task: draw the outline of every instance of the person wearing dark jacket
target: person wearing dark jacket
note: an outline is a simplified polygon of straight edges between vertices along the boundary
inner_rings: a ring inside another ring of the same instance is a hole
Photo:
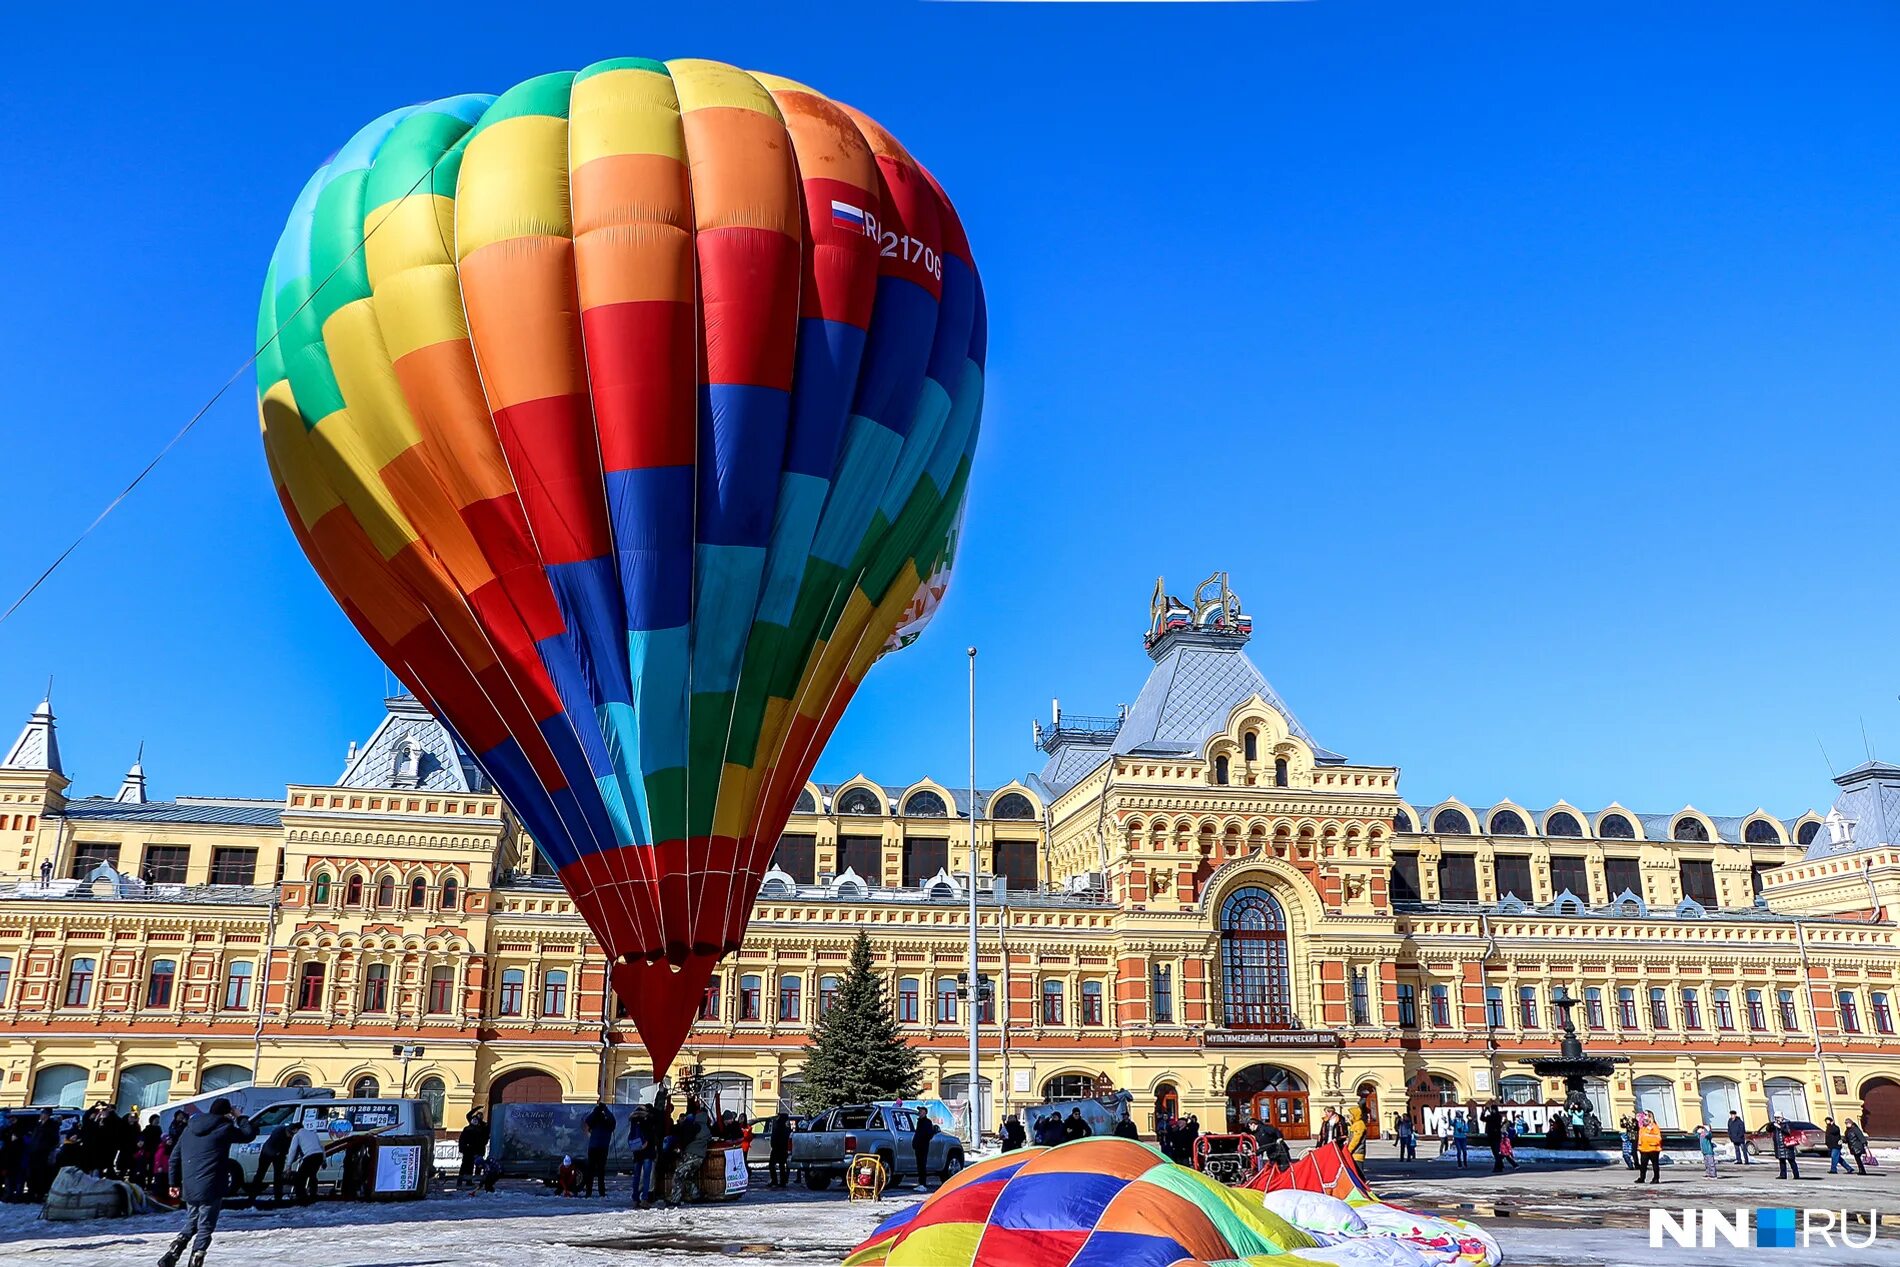
[[[1831,1116],[1825,1119],[1824,1130],[1824,1143],[1830,1158],[1830,1175],[1838,1173],[1842,1170],[1848,1169],[1848,1164],[1842,1154],[1842,1130]]]
[[[1001,1134],[1001,1150],[1007,1152],[1023,1147],[1026,1142],[1027,1136],[1020,1120],[1016,1115],[1012,1114],[1004,1122]]]
[[[940,1129],[927,1112],[917,1111],[916,1124],[911,1141],[916,1170],[915,1191],[926,1190],[929,1165],[930,1144]]]
[[[30,1135],[28,1160],[30,1179],[29,1194],[34,1201],[43,1200],[56,1172],[55,1159],[61,1140],[59,1126],[50,1109],[43,1107]]]
[[[1867,1174],[1865,1161],[1869,1145],[1865,1133],[1855,1120],[1849,1119],[1843,1134],[1843,1143],[1848,1153],[1852,1158],[1859,1174],[1863,1176]]]
[[[1772,1147],[1779,1166],[1778,1179],[1788,1179],[1792,1171],[1792,1179],[1799,1180],[1798,1151],[1794,1141],[1796,1132],[1787,1124],[1785,1115],[1777,1114],[1766,1128],[1771,1137]]]
[[[612,1112],[602,1101],[597,1103],[584,1122],[587,1132],[587,1149],[585,1157],[585,1167],[581,1175],[581,1196],[597,1194],[604,1198],[606,1194],[607,1157],[618,1124]]]
[[[476,1160],[486,1153],[490,1136],[490,1128],[480,1109],[475,1109],[469,1114],[467,1124],[458,1136],[458,1149],[460,1156],[460,1168],[458,1174],[458,1186],[465,1186],[471,1178]]]
[[[790,1185],[790,1168],[789,1161],[792,1150],[793,1123],[789,1113],[782,1106],[769,1124],[769,1144],[768,1183],[770,1187],[783,1189]]]
[[[261,1193],[268,1173],[273,1179],[273,1201],[282,1203],[287,1158],[297,1129],[292,1122],[286,1121],[274,1128],[266,1138],[260,1150],[258,1166],[249,1188],[250,1194],[254,1197]]]
[[[84,1169],[87,1158],[86,1149],[77,1132],[67,1135],[55,1154],[53,1166],[55,1173],[68,1168]]]
[[[1732,1109],[1726,1126],[1727,1134],[1732,1146],[1736,1163],[1753,1165],[1753,1160],[1749,1153],[1747,1142],[1747,1131],[1744,1120]]]
[[[1128,1114],[1124,1113],[1117,1119],[1112,1132],[1114,1136],[1132,1140],[1139,1140],[1139,1134],[1138,1129]]]
[[[173,1197],[183,1202],[187,1213],[185,1226],[159,1261],[159,1267],[175,1267],[190,1247],[185,1267],[202,1267],[228,1188],[231,1147],[256,1138],[257,1126],[238,1118],[230,1101],[222,1096],[213,1102],[207,1112],[190,1121],[172,1153],[169,1165],[169,1184]]]
[[[1093,1134],[1080,1109],[1075,1107],[1062,1124],[1062,1140],[1067,1141],[1086,1137]]]

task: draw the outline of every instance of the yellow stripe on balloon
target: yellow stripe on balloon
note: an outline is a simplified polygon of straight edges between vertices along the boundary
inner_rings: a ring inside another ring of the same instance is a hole
[[[467,145],[459,175],[455,203],[455,247],[459,261],[488,245],[526,236],[569,237],[572,231],[567,193],[567,120],[543,115],[527,115],[504,120],[478,133]]]
[[[721,62],[703,59],[678,59],[666,63],[675,85],[682,112],[722,107],[752,110],[776,119],[780,117],[776,105],[759,81],[735,67]]]
[[[631,154],[644,154],[668,157],[684,162],[687,156],[679,119],[681,107],[672,79],[659,72],[635,68],[608,71],[576,81],[570,97],[569,166],[572,171],[597,158]]]
[[[455,199],[440,195],[419,193],[394,200],[368,212],[364,218],[364,254],[368,280],[374,290],[386,279],[408,268],[453,261]]]
[[[466,342],[469,333],[463,308],[459,281],[454,264],[442,264],[410,269],[378,282],[375,294],[375,310],[391,360],[398,360],[414,351],[450,341]]]
[[[288,380],[281,380],[271,386],[259,402],[260,428],[264,442],[302,525],[307,529],[342,503],[318,464],[307,438],[307,425],[297,405]]]

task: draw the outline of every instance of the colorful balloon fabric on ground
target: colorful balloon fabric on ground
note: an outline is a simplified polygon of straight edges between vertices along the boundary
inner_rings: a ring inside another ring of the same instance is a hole
[[[978,430],[986,330],[982,293],[957,215],[933,178],[877,123],[796,83],[708,61],[622,59],[530,80],[498,96],[466,95],[397,110],[362,128],[303,188],[270,264],[258,319],[258,378],[265,451],[294,533],[339,604],[395,674],[460,736],[516,812],[614,962],[613,982],[661,1072],[679,1050],[717,958],[736,948],[776,840],[827,738],[873,660],[913,638],[943,594]]]
[[[845,1260],[845,1267],[1215,1267],[1242,1262],[1250,1267],[1299,1267],[1303,1264],[1360,1264],[1369,1267],[1447,1267],[1499,1263],[1496,1243],[1469,1224],[1398,1210],[1371,1197],[1355,1177],[1352,1200],[1318,1192],[1269,1194],[1277,1213],[1258,1190],[1228,1188],[1192,1169],[1175,1164],[1154,1148],[1127,1139],[1091,1137],[1048,1148],[1021,1149],[983,1160],[962,1171],[925,1200],[889,1218]],[[1309,1221],[1300,1226],[1283,1214]]]

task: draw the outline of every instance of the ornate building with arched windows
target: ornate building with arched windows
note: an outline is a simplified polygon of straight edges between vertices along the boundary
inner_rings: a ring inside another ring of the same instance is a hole
[[[807,1035],[837,990],[853,935],[869,932],[899,1021],[924,1053],[926,1092],[969,1097],[965,992],[971,843],[979,881],[981,1116],[992,1127],[1002,1107],[1114,1086],[1133,1092],[1144,1129],[1158,1112],[1270,1117],[1298,1137],[1321,1110],[1358,1099],[1389,1120],[1497,1095],[1531,1116],[1561,1089],[1539,1082],[1525,1060],[1556,1047],[1555,995],[1569,994],[1588,1047],[1627,1059],[1594,1094],[1606,1121],[1641,1105],[1677,1127],[1744,1116],[1861,1117],[1874,1135],[1899,1136],[1900,769],[1872,762],[1840,776],[1830,811],[1786,816],[1407,799],[1396,766],[1350,762],[1306,728],[1246,654],[1252,625],[1219,574],[1185,603],[1157,587],[1146,647],[1152,665],[1133,703],[1111,716],[1055,715],[1035,728],[1041,769],[977,795],[925,777],[899,786],[861,777],[804,789],[765,878],[744,948],[721,965],[682,1057],[732,1107],[759,1113],[796,1094]],[[421,1094],[453,1125],[480,1102],[632,1096],[647,1080],[644,1056],[608,994],[602,956],[505,806],[447,729],[405,696],[331,782],[290,784],[282,798],[149,797],[141,763],[112,796],[71,796],[50,703],[35,711],[0,767],[0,1105],[108,1100],[141,1107],[246,1079]],[[396,1046],[423,1047],[405,1068]]]

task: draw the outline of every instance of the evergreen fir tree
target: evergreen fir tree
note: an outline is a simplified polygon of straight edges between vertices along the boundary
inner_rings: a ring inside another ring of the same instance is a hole
[[[921,1085],[921,1058],[900,1033],[883,979],[874,971],[870,939],[861,930],[851,948],[848,968],[829,1010],[822,1016],[806,1048],[798,1099],[799,1112],[813,1113],[841,1105],[915,1097]]]

